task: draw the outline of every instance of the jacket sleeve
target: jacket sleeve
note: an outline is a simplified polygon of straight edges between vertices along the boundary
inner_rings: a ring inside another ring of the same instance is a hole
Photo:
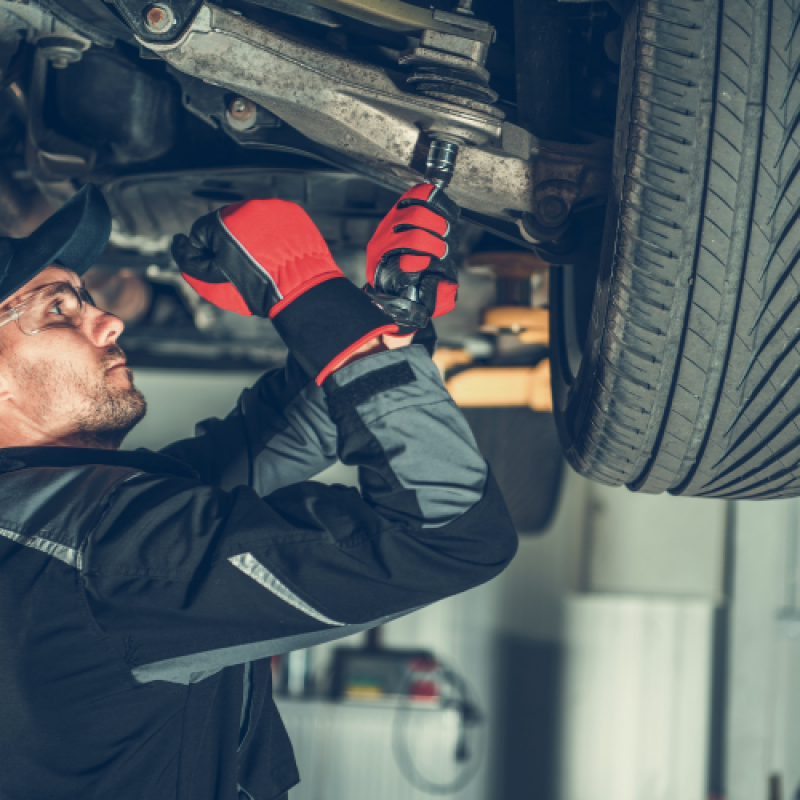
[[[361,490],[307,482],[281,488],[264,498],[244,485],[228,492],[185,479],[141,474],[131,477],[116,489],[82,557],[84,584],[92,615],[140,682],[164,680],[182,683],[194,682],[227,666],[350,635],[484,582],[501,572],[516,550],[516,535],[502,498],[465,421],[447,393],[437,371],[422,347],[417,346],[366,357],[336,372],[324,385],[331,417],[336,425],[339,458],[359,468]]]
[[[179,459],[193,468],[204,483],[230,490],[239,485],[250,486],[263,496],[281,487],[311,478],[336,461],[336,427],[329,417],[322,388],[309,378],[290,353],[284,368],[266,372],[253,386],[242,393],[233,411],[225,419],[211,418],[197,424],[195,437],[173,443],[161,450],[163,454]]]

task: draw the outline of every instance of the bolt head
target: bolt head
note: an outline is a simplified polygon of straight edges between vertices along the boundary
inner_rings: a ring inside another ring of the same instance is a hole
[[[230,102],[228,110],[231,117],[238,122],[247,122],[254,116],[256,109],[255,104],[247,98],[238,97]]]
[[[82,56],[82,52],[79,48],[63,44],[54,45],[50,44],[41,45],[41,52],[55,69],[64,69],[71,64],[80,60]]]
[[[564,221],[568,215],[569,211],[567,204],[559,197],[554,195],[548,195],[541,199],[537,208],[537,215],[543,224],[550,225],[557,225]]]
[[[157,4],[148,7],[145,13],[145,26],[151,33],[165,33],[170,29],[176,20],[172,11],[167,5]]]

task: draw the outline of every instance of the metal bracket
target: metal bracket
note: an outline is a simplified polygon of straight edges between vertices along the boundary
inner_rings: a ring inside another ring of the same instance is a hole
[[[537,211],[536,187],[545,181],[562,181],[576,187],[572,203],[606,196],[610,182],[611,142],[603,140],[584,145],[566,145],[539,141],[523,129],[485,113],[398,89],[399,78],[378,67],[316,47],[205,2],[178,39],[170,42],[140,41],[181,72],[249,98],[310,139],[370,171],[377,170],[409,186],[421,181],[428,138],[432,135],[463,142],[448,193],[462,208],[516,225],[522,214]]]
[[[143,43],[154,42],[163,42],[173,40],[182,32],[200,7],[202,0],[164,0],[163,2],[150,0],[113,0],[113,3],[135,34]]]

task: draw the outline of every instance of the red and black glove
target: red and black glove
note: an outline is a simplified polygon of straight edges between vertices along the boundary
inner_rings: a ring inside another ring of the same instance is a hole
[[[407,191],[381,222],[367,247],[367,291],[379,297],[383,295],[410,299],[424,307],[422,328],[429,317],[437,317],[452,311],[456,303],[458,284],[457,269],[450,258],[457,245],[454,228],[459,218],[459,207],[433,184],[420,184]],[[408,319],[401,334],[414,329],[413,318]]]
[[[198,219],[188,237],[179,233],[172,242],[172,254],[185,279],[201,296],[218,307],[241,314],[270,318],[281,336],[304,370],[320,384],[344,360],[367,341],[384,333],[397,333],[397,325],[359,289],[347,279],[333,260],[324,239],[304,210],[296,204],[275,199],[246,201],[228,206]]]

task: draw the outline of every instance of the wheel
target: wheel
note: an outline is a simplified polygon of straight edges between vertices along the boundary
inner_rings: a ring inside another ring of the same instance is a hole
[[[599,264],[594,271],[577,267],[551,269],[551,330],[555,414],[567,459],[577,471],[601,482],[647,492],[735,498],[789,497],[800,493],[800,184],[800,35],[800,1],[779,0],[645,0],[626,9],[612,185]]]

